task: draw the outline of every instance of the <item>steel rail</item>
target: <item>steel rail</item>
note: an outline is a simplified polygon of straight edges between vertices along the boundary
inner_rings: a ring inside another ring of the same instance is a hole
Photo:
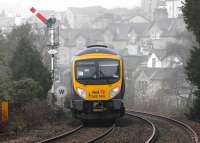
[[[125,113],[128,114],[126,115],[133,116],[142,120],[146,122],[152,127],[152,131],[151,136],[144,142],[147,143],[155,143],[157,139],[158,135],[158,131],[155,125],[149,120],[139,116],[132,113],[131,112],[133,111],[129,111]]]
[[[76,128],[71,130],[72,131],[68,131],[64,133],[53,137],[48,139],[46,139],[42,141],[38,142],[39,143],[48,143],[54,141],[58,139],[60,139],[67,136],[72,134],[78,131],[83,128],[83,125],[80,125],[80,126]]]
[[[180,127],[181,127],[189,134],[192,141],[192,143],[199,143],[199,141],[197,133],[188,125],[182,122],[175,119],[174,119],[160,115],[152,114],[153,113],[142,112],[130,110],[128,111],[132,113],[139,114],[148,116],[155,117],[160,119],[167,120],[169,122],[171,122],[179,126]]]
[[[102,139],[112,132],[114,129],[116,125],[115,123],[111,126],[113,127],[111,127],[103,133],[95,138],[88,141],[86,142],[89,143],[93,143],[98,141]]]

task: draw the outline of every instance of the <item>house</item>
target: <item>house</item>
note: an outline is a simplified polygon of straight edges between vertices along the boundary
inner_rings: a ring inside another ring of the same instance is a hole
[[[156,21],[168,19],[168,13],[166,8],[157,8],[157,10],[156,8],[154,12],[154,16],[153,20]]]
[[[126,21],[132,17],[133,17],[133,13],[135,13],[132,9],[122,8],[112,8],[114,9],[109,9],[109,12],[115,15],[116,15],[120,16],[123,21]],[[138,8],[137,11],[138,12],[139,12]]]
[[[151,68],[149,68],[139,67],[133,75],[134,83],[133,85],[135,86],[133,87],[135,92],[134,94],[139,97],[141,96],[145,96],[146,94],[146,92],[151,80],[151,78],[155,72],[155,69]]]
[[[104,32],[103,34],[104,42],[107,43],[112,43],[115,37],[115,31],[111,31],[111,30],[107,28]]]
[[[183,5],[182,0],[166,0],[166,6],[168,13],[168,18],[176,18],[180,16],[181,14],[182,16],[182,12],[181,8]]]
[[[147,30],[144,35],[141,39],[141,40],[146,41],[151,40],[153,47],[153,48],[158,49],[165,49],[165,48],[169,42],[175,42],[176,40],[176,31],[173,29],[176,29],[175,24],[175,20],[173,19],[162,19],[164,20],[154,21],[152,24]]]
[[[149,57],[147,61],[147,67],[150,68],[163,68],[163,63],[162,62],[164,58],[166,55],[167,51],[162,49],[163,50],[159,50],[153,49],[150,51]]]
[[[139,37],[143,37],[146,31],[150,28],[151,24],[149,23],[133,23],[132,25],[131,23],[131,28],[128,34],[129,38],[129,42],[133,43],[137,43],[139,42],[138,40],[141,38]],[[137,42],[136,39],[137,39],[138,39]]]
[[[129,43],[126,48],[128,51],[127,50],[128,54],[127,52],[128,55],[140,56],[141,55],[139,47],[137,44],[133,44]]]
[[[15,24],[15,18],[9,17],[0,17],[0,31],[1,29],[2,33],[6,33],[11,31],[12,28]]]
[[[164,59],[163,57],[162,63],[162,67],[165,68],[171,68],[169,67],[174,68],[175,68],[183,66],[183,61],[181,57],[179,55],[175,54],[170,54],[172,55],[167,55]]]
[[[92,28],[99,29],[105,29],[109,24],[114,23],[118,23],[122,22],[122,20],[120,16],[110,13],[106,13],[94,19],[94,21],[92,23]]]
[[[134,85],[135,91],[135,95],[140,96],[145,96],[150,97],[157,96],[161,96],[166,93],[173,95],[181,96],[180,95],[181,92],[185,93],[185,87],[183,83],[184,83],[185,79],[184,70],[181,68],[172,69],[170,68],[162,69],[164,68],[150,68],[140,67],[140,68],[135,75],[135,81],[133,85]],[[162,95],[160,92],[162,91]],[[161,94],[159,95],[157,94],[159,93]]]
[[[161,68],[162,66],[162,61],[161,60],[156,53],[151,53],[148,59],[147,63],[147,67],[150,68]]]
[[[107,12],[108,11],[104,8],[99,6],[95,6],[93,7],[85,7],[81,8],[71,7],[67,9],[66,14],[67,19],[70,27],[73,28],[87,28],[92,27],[92,23],[94,20],[95,19],[100,16]]]
[[[142,66],[143,62],[147,61],[146,60],[146,57],[142,56],[129,55],[125,55],[123,56],[124,62],[124,66],[125,72],[124,70],[125,75],[126,89],[126,94],[128,95],[132,95],[128,98],[131,98],[135,92],[134,85],[136,76],[134,75],[137,73],[137,69]]]
[[[148,59],[147,58],[146,56],[140,56],[130,55],[127,55],[123,56],[124,59],[125,73],[128,73],[126,74],[128,79],[132,80],[134,77],[134,75],[133,75],[137,69],[138,67],[142,67],[144,62]]]
[[[150,68],[175,68],[183,66],[183,61],[180,55],[179,55],[175,53],[168,53],[167,50],[157,50],[153,49],[147,61],[147,67]]]
[[[141,6],[145,13],[148,15],[149,19],[153,20],[153,14],[155,9],[158,8],[160,0],[142,0],[141,2]]]
[[[83,49],[88,45],[93,44],[104,43],[103,32],[102,30],[92,29],[66,29],[61,31],[60,36],[65,41],[63,45],[64,48],[65,46],[66,52],[63,52],[63,54],[65,53],[68,55],[64,56],[69,58],[68,62],[69,61],[70,62],[73,55],[79,50]]]
[[[105,43],[113,41],[112,42],[113,47],[120,51],[122,50],[122,51],[126,48],[130,38],[129,35],[130,30],[131,32],[132,26],[132,25],[128,23],[111,23],[105,30],[104,35],[104,39]]]

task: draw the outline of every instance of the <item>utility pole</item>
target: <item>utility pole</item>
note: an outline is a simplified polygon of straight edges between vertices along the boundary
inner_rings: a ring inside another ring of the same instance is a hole
[[[33,7],[29,10],[34,14],[35,14],[38,19],[43,23],[46,25],[47,29],[47,45],[49,48],[48,52],[51,56],[51,71],[53,84],[51,90],[51,94],[54,95],[55,95],[55,57],[57,53],[57,49],[59,46],[59,26],[56,22],[56,18],[53,16],[52,16],[48,19],[44,18],[46,17],[44,16]]]

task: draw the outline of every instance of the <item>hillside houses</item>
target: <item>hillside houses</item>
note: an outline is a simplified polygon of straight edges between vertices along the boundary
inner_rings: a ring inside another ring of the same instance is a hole
[[[153,19],[154,11],[158,8],[166,8],[168,14],[168,18],[176,18],[180,16],[181,14],[182,16],[181,6],[183,5],[182,0],[142,0],[141,7],[142,5],[142,8],[147,15],[150,19]]]
[[[86,28],[90,27],[94,19],[100,16],[106,12],[107,10],[105,8],[98,6],[94,7],[87,7],[81,8],[71,7],[67,9],[66,14],[68,22],[71,28]]]
[[[12,17],[8,17],[5,12],[6,11],[2,11],[0,14],[0,34],[4,34],[10,31],[11,31],[12,28],[15,24],[15,18]]]
[[[63,42],[62,48],[60,50],[61,55],[59,55],[60,63],[64,66],[70,66],[70,60],[77,51],[82,49],[91,44],[107,44],[119,51],[120,54],[124,57],[126,82],[126,93],[136,98],[142,99],[145,97],[151,98],[163,94],[166,98],[170,96],[170,100],[177,96],[182,100],[185,95],[189,94],[189,84],[182,85],[186,82],[183,67],[185,63],[185,55],[181,53],[185,52],[182,47],[184,42],[180,37],[180,33],[187,32],[183,18],[181,16],[169,18],[168,10],[166,8],[166,1],[162,0],[162,2],[154,3],[152,17],[151,19],[145,15],[132,13],[132,10],[118,11],[105,9],[101,7],[75,8],[69,8],[66,12],[66,17],[69,23],[69,27],[61,30],[60,36]],[[180,74],[181,72],[181,76],[176,76]],[[175,89],[176,86],[179,89]]]
[[[170,100],[172,104],[176,104],[176,102],[180,102],[180,104],[188,98],[189,98],[191,91],[191,87],[185,79],[185,76],[182,68],[173,69],[169,68],[165,69],[161,68],[139,68],[137,72],[134,77],[135,79],[133,83],[134,88],[135,98],[143,100],[149,100],[153,98],[155,99],[161,97],[159,96],[163,96],[166,100],[164,101]],[[180,105],[175,105],[178,106]]]

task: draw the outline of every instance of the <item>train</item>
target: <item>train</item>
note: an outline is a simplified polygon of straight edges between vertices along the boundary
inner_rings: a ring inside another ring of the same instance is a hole
[[[112,121],[123,116],[125,112],[125,109],[123,101],[125,91],[124,66],[123,59],[121,55],[115,50],[106,45],[89,45],[84,49],[75,54],[72,59],[71,72],[71,82],[70,103],[70,107],[73,117],[79,119],[83,121],[98,120],[107,120]]]

